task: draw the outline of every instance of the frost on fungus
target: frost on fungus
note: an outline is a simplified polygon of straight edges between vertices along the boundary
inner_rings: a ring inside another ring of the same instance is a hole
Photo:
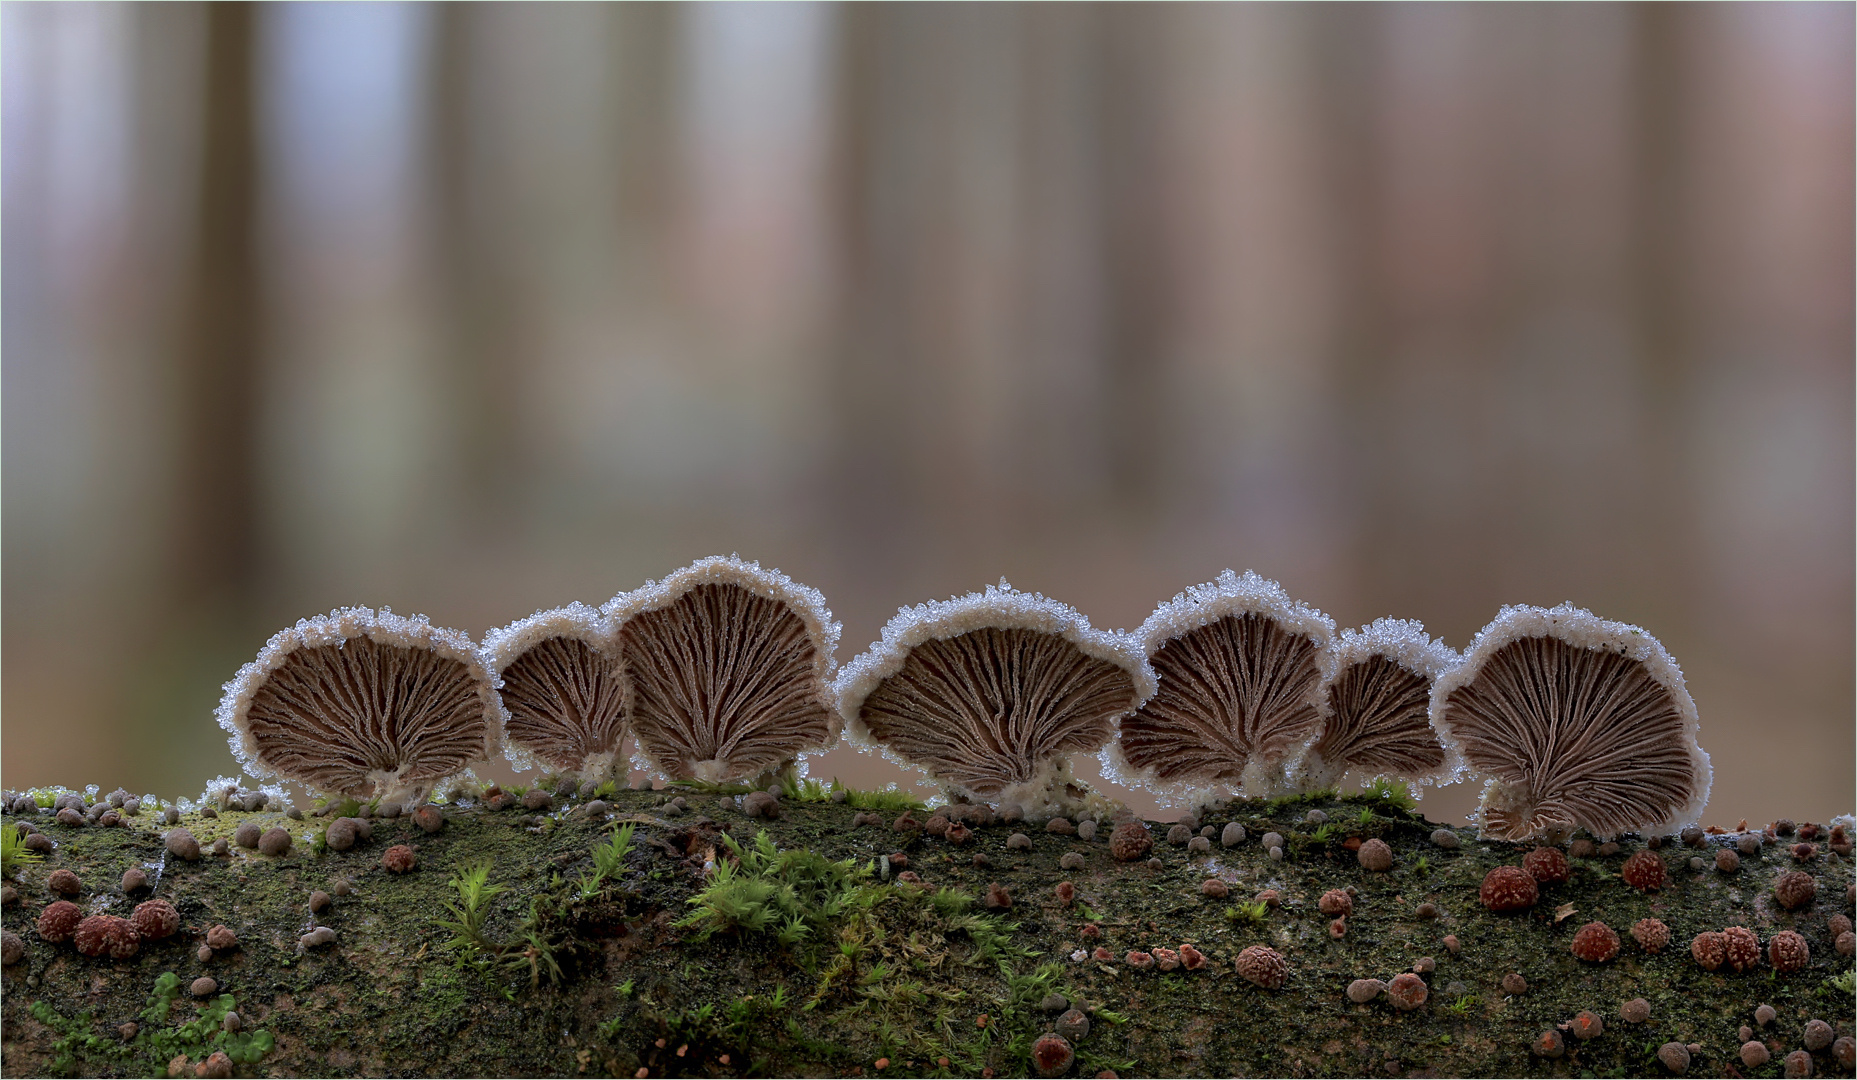
[[[1697,743],[1698,718],[1680,670],[1659,642],[1638,628],[1600,618],[1567,603],[1551,609],[1508,606],[1478,634],[1460,665],[1439,679],[1432,693],[1432,721],[1446,745],[1460,753],[1469,768],[1489,778],[1479,811],[1482,837],[1517,841],[1584,828],[1603,839],[1627,831],[1674,833],[1697,820],[1709,794],[1712,774],[1708,756]]]
[[[1381,619],[1360,630],[1344,630],[1330,647],[1333,675],[1323,684],[1324,717],[1320,733],[1305,755],[1298,770],[1302,785],[1311,788],[1331,787],[1350,769],[1368,776],[1393,776],[1411,782],[1433,782],[1450,777],[1449,757],[1428,720],[1432,683],[1458,661],[1454,650],[1430,637],[1418,621]]]
[[[1086,617],[1060,602],[1014,590],[1004,582],[983,592],[903,609],[884,627],[881,640],[845,668],[839,680],[840,710],[855,739],[882,747],[887,757],[924,771],[959,794],[988,801],[1020,805],[1029,815],[1050,816],[1074,799],[1066,754],[1097,752],[1113,734],[1115,722],[1135,709],[1153,690],[1153,676],[1137,649],[1123,635],[1091,629]]]
[[[402,617],[386,609],[346,608],[301,622],[272,636],[258,656],[227,683],[216,715],[235,754],[250,774],[295,780],[323,793],[373,797],[396,804],[418,800],[444,779],[489,756],[496,747],[504,715],[493,681],[468,635],[431,625],[423,616]]]
[[[554,770],[571,770],[597,782],[625,774],[621,753],[625,727],[625,681],[610,623],[597,611],[576,602],[566,607],[543,611],[488,634],[482,647],[486,667],[502,679],[501,699],[509,715],[505,727],[505,753],[520,766],[534,761]]]
[[[802,752],[825,748],[838,734],[829,682],[839,630],[819,593],[778,573],[732,557],[710,557],[611,601],[601,610],[615,625],[629,690],[628,723],[646,760],[668,778],[719,782],[749,779],[784,768]]]
[[[1156,609],[1134,635],[1152,664],[1159,685],[1153,697],[1123,722],[1105,763],[1122,780],[1191,796],[1239,788],[1252,795],[1279,795],[1289,788],[1285,767],[1320,731],[1322,724],[1321,690],[1335,625],[1325,614],[1290,599],[1280,585],[1248,571],[1241,577],[1227,570],[1214,582],[1192,587]]]

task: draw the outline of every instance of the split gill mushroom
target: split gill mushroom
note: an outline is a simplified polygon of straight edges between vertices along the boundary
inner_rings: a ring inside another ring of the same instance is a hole
[[[1359,630],[1344,630],[1330,646],[1333,673],[1322,686],[1323,721],[1321,731],[1298,765],[1299,784],[1309,790],[1332,786],[1351,770],[1370,776],[1391,776],[1413,784],[1451,781],[1456,768],[1429,722],[1432,683],[1458,662],[1458,653],[1428,635],[1418,621],[1382,618]]]
[[[486,635],[482,651],[486,668],[501,678],[501,699],[509,716],[504,728],[504,753],[519,769],[540,765],[559,771],[573,771],[596,782],[611,778],[624,779],[623,741],[626,730],[627,687],[611,622],[594,609],[578,603],[540,612]]]

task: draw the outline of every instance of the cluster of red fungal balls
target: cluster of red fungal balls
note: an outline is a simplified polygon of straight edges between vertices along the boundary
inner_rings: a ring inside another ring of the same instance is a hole
[[[159,940],[175,934],[180,928],[180,915],[167,901],[157,899],[141,903],[128,918],[102,914],[85,917],[79,905],[67,900],[55,901],[46,907],[36,923],[40,938],[52,943],[71,941],[81,954],[94,957],[107,955],[114,959],[127,959],[136,955],[143,940]]]

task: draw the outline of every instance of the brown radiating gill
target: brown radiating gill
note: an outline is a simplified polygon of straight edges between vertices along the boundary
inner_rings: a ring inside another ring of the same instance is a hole
[[[549,768],[575,772],[592,781],[624,776],[624,763],[619,760],[626,728],[627,684],[609,622],[596,611],[578,603],[538,613],[488,635],[484,650],[488,667],[502,676],[501,696],[509,715],[505,730],[508,755],[522,767],[529,757]]]

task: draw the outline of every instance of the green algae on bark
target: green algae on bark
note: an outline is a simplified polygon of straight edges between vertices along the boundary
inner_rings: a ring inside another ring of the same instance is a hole
[[[1104,829],[1093,841],[1006,824],[976,827],[961,845],[883,823],[852,827],[857,808],[814,792],[782,801],[779,819],[750,820],[718,793],[686,791],[687,811],[665,805],[669,792],[617,792],[603,822],[564,804],[546,815],[447,806],[445,829],[428,835],[406,818],[373,820],[373,838],[340,853],[313,843],[323,822],[233,811],[182,820],[206,848],[248,820],[291,830],[293,851],[271,858],[243,848],[188,864],[166,855],[155,816],[145,811],[123,828],[57,826],[47,814],[32,819],[58,846],[13,882],[23,899],[0,917],[27,945],[23,961],[5,968],[0,1067],[7,1074],[139,1075],[168,1068],[151,1047],[185,1044],[192,1071],[211,1040],[165,1035],[227,1006],[181,998],[166,1018],[145,1019],[168,971],[183,985],[211,974],[251,1032],[269,1032],[269,1052],[234,1065],[240,1075],[983,1075],[1027,1075],[1032,1042],[1057,1022],[1056,997],[1092,1017],[1071,1075],[1340,1076],[1669,1075],[1655,1056],[1663,1042],[1698,1044],[1690,1074],[1741,1075],[1738,1031],[1764,1002],[1779,1014],[1758,1036],[1771,1042],[1774,1074],[1814,1017],[1851,1034],[1850,959],[1837,955],[1827,920],[1851,912],[1852,861],[1824,850],[1799,863],[1785,843],[1768,844],[1723,875],[1705,847],[1663,846],[1669,885],[1641,894],[1617,876],[1635,841],[1613,855],[1572,858],[1572,875],[1527,912],[1496,916],[1476,902],[1482,875],[1526,850],[1459,831],[1455,850],[1433,843],[1434,824],[1371,795],[1233,803],[1208,815],[1210,851],[1157,842],[1152,861],[1113,861]],[[123,897],[116,884],[133,865],[182,913],[183,932],[117,962],[40,940],[33,927],[51,870],[72,869],[84,883],[85,909],[124,915],[148,894]],[[1803,933],[1813,952],[1806,971],[1705,972],[1687,953],[1694,934],[1733,925]],[[1583,964],[1568,951],[1575,929],[1597,919],[1622,932],[1646,916],[1670,925],[1671,946],[1651,956],[1629,940],[1610,964]],[[489,865],[480,931],[499,961],[477,963],[454,946],[455,873],[468,864]],[[693,900],[738,869],[725,833],[746,851],[807,853],[815,858],[747,861],[764,885],[727,919]],[[1428,1002],[1411,1012],[1347,1000],[1349,982],[1408,971],[1430,957]],[[1289,984],[1262,991],[1236,975],[1233,959],[1250,944],[1268,944],[1289,958]],[[1606,1031],[1552,1059],[1530,1056],[1530,1043],[1584,1009],[1604,1017]],[[1135,969],[1124,956],[1189,943],[1210,959],[1204,971]],[[1817,880],[1816,902],[1790,913],[1772,901],[1772,878],[1797,867]],[[622,868],[596,882],[594,851],[622,821],[636,828]],[[1358,865],[1353,842],[1378,837],[1394,850],[1394,869],[1374,874]],[[1354,893],[1343,936],[1335,938],[1316,901],[1336,887]],[[397,842],[418,848],[418,869],[400,876],[380,869],[381,853]],[[205,930],[221,923],[238,933],[239,947],[198,959]],[[810,893],[787,904],[776,865],[807,868]],[[346,881],[353,889],[312,917],[309,894]],[[1641,996],[1652,1004],[1648,1022],[1624,1023],[1619,1006]],[[334,929],[335,943],[303,949],[298,942],[316,924]],[[1258,839],[1271,830],[1285,837],[1283,860],[1271,860]],[[1231,849],[1218,843],[1225,823],[1242,823],[1249,836]],[[1814,1055],[1817,1075],[1850,1075],[1824,1050]],[[1229,898],[1210,899],[1199,888],[1211,876],[1228,883]],[[1500,981],[1513,971],[1527,979],[1526,993],[1504,994]],[[1280,906],[1243,910],[1265,888],[1279,893]],[[535,951],[539,940],[560,974],[543,978]],[[1009,909],[984,906],[991,885],[1009,894]],[[1030,834],[1030,850],[1007,847],[1013,831]],[[1074,900],[1059,900],[1057,882],[1073,882]],[[1082,868],[1058,868],[1074,851]]]

